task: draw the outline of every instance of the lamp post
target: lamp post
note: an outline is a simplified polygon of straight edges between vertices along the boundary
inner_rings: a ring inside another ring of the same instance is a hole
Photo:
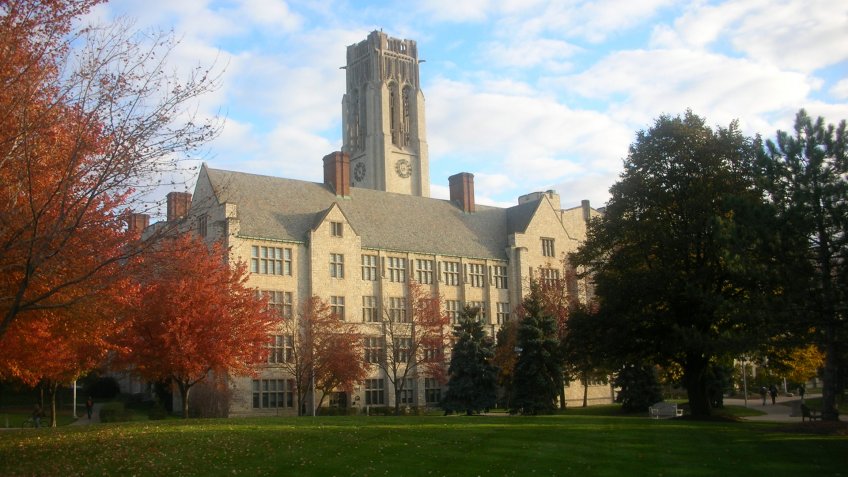
[[[743,355],[741,365],[742,363],[742,370],[743,390],[744,404],[746,408],[748,407],[747,390],[746,367],[746,357]]]
[[[75,378],[72,383],[72,387],[73,391],[72,393],[73,399],[73,412],[72,414],[74,419],[77,419],[77,386],[76,384],[77,382]]]

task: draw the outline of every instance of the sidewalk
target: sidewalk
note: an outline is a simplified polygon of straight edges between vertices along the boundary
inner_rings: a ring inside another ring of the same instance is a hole
[[[74,422],[69,425],[76,426],[89,425],[93,424],[100,423],[100,413],[101,403],[94,403],[93,407],[92,416],[90,420],[88,419],[84,408],[83,408],[79,418]]]
[[[801,413],[800,411],[801,399],[797,397],[778,396],[776,400],[776,404],[771,404],[771,399],[767,398],[767,404],[763,406],[761,397],[748,398],[747,408],[765,412],[765,415],[745,417],[741,419],[753,421],[790,422],[801,422]],[[745,406],[745,401],[742,399],[729,399],[725,398],[724,403],[728,405]],[[809,394],[804,398],[815,398],[820,397],[820,394]]]

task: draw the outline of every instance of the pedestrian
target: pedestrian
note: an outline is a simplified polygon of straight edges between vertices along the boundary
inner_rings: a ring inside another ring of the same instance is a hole
[[[769,392],[772,402],[773,405],[776,404],[776,398],[778,394],[778,390],[776,386],[777,385],[772,384],[770,387]]]
[[[43,415],[43,411],[40,405],[36,403],[32,414],[33,424],[35,428],[40,428],[41,423],[41,419]]]
[[[760,394],[762,399],[762,405],[765,406],[768,393],[768,389],[764,386],[761,386],[760,390]]]
[[[798,388],[798,392],[802,403],[804,402],[805,391],[805,387],[802,383]]]
[[[93,401],[91,396],[89,396],[85,404],[88,420],[91,420],[92,416],[93,406]]]

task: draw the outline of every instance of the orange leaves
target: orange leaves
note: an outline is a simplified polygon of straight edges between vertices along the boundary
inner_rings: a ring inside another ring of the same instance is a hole
[[[191,385],[205,378],[210,371],[218,375],[245,375],[254,373],[254,366],[266,359],[268,335],[278,321],[277,316],[267,309],[266,302],[243,284],[247,269],[241,264],[231,269],[226,260],[227,252],[218,243],[209,248],[202,240],[191,235],[184,235],[165,241],[144,260],[141,278],[141,298],[131,325],[120,342],[127,348],[121,359],[145,378],[153,380],[169,378]]]

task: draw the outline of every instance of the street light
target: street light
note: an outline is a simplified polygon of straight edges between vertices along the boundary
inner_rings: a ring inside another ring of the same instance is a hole
[[[744,404],[746,408],[748,407],[747,390],[746,367],[746,357],[742,355],[742,370],[743,390]]]

